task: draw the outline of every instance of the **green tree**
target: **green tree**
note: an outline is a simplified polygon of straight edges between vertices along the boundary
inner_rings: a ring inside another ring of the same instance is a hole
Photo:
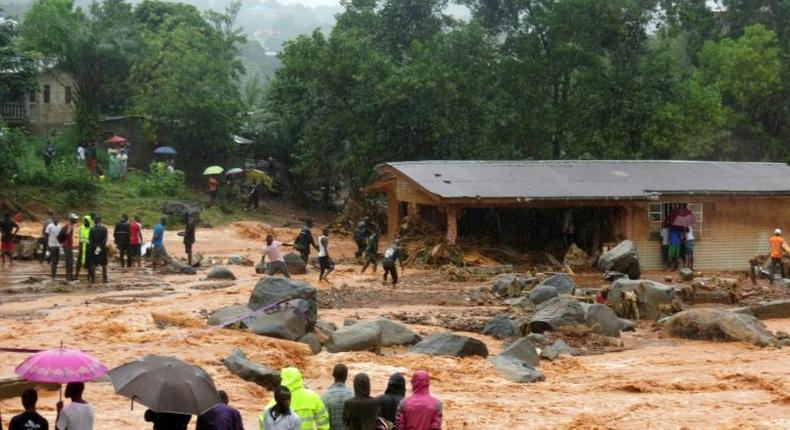
[[[19,46],[19,30],[16,22],[3,14],[0,7],[0,100],[9,97],[19,97],[25,93],[36,89],[36,67],[34,58]]]

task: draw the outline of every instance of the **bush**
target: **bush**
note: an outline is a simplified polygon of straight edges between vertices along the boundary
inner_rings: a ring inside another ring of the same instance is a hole
[[[185,177],[182,171],[169,172],[165,163],[159,162],[155,162],[150,165],[149,173],[137,186],[137,192],[140,197],[178,197],[185,194]]]

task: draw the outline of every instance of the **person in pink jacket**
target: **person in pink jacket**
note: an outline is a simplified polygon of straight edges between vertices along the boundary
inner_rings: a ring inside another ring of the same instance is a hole
[[[396,416],[395,428],[398,430],[440,430],[442,418],[442,405],[441,401],[430,395],[430,377],[427,371],[419,370],[412,377],[412,395],[406,398],[400,403]]]

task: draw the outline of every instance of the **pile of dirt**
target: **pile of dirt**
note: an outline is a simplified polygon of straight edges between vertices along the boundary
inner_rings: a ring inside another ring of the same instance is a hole
[[[474,308],[460,314],[456,313],[418,312],[410,312],[406,311],[392,312],[384,315],[384,317],[410,324],[439,327],[454,331],[459,331],[477,333],[481,332],[487,322],[502,311],[496,309]]]
[[[238,235],[248,239],[257,240],[265,240],[266,236],[270,234],[274,234],[274,229],[270,225],[258,222],[234,222],[232,226]]]

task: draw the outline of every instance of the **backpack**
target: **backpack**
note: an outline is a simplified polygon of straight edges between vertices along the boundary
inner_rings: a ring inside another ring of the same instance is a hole
[[[62,244],[64,242],[68,239],[67,228],[62,228],[58,234],[56,239],[57,239],[58,242]]]

